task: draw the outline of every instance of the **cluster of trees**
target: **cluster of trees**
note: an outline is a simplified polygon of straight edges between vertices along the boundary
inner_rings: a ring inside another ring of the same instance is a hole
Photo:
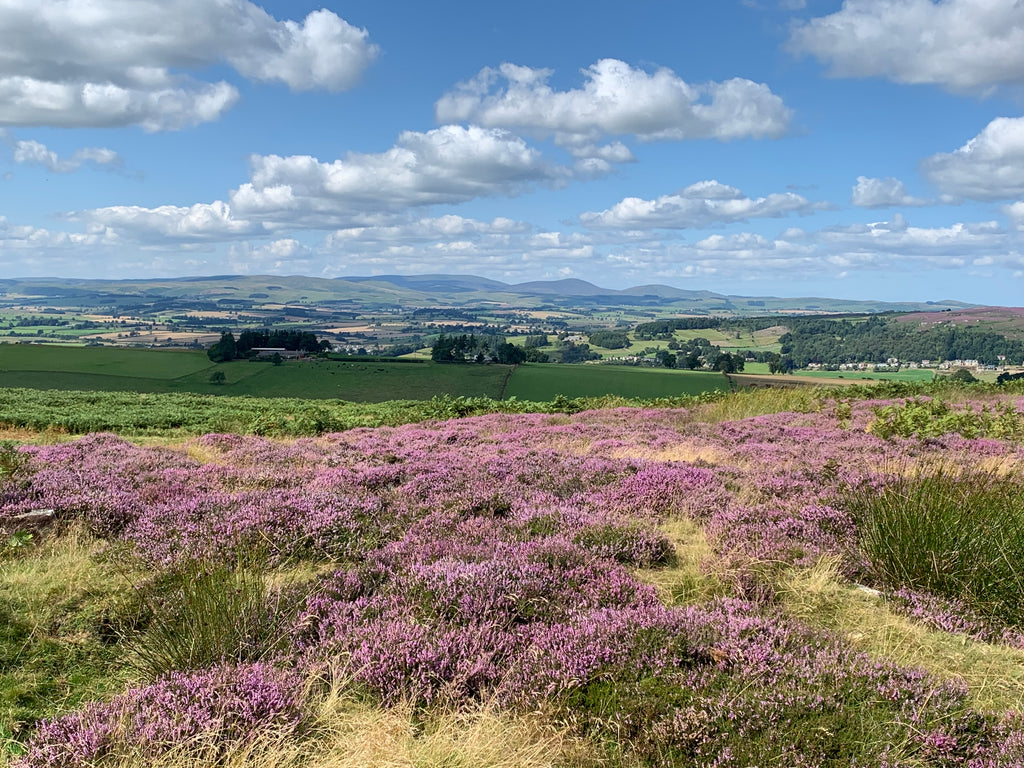
[[[254,348],[282,348],[286,350],[307,352],[311,354],[323,351],[329,351],[331,346],[329,341],[320,341],[313,332],[291,329],[262,329],[254,330],[248,329],[240,332],[236,345],[239,356],[243,356]]]
[[[600,359],[600,354],[594,352],[588,344],[565,340],[558,342],[557,348],[550,353],[542,351],[537,347],[548,343],[547,335],[537,335],[528,337],[524,346],[515,345],[508,342],[501,336],[451,335],[441,334],[432,347],[431,358],[434,362],[451,363],[482,363],[495,362],[505,364],[517,364],[525,362],[539,362],[578,363]]]
[[[683,342],[674,341],[669,344],[669,350],[647,347],[642,353],[644,357],[632,363],[625,363],[639,366],[651,365],[650,358],[654,358],[654,364],[661,367],[687,370],[708,369],[729,373],[740,372],[744,370],[746,359],[744,354],[724,352],[706,338],[699,337]]]
[[[52,327],[66,326],[71,323],[67,320],[56,317],[33,316],[29,317],[21,316],[6,321],[6,328],[43,326]]]
[[[638,340],[665,339],[670,339],[676,330],[698,330],[717,329],[723,326],[727,321],[721,318],[698,317],[696,318],[675,318],[641,323],[636,326],[634,332]]]
[[[259,348],[282,348],[286,350],[307,352],[311,354],[329,351],[332,345],[326,340],[320,341],[312,331],[261,329],[259,330],[243,330],[237,339],[231,331],[223,332],[219,341],[211,346],[207,351],[208,358],[217,363],[252,356],[252,350]]]
[[[594,332],[589,335],[589,341],[593,345],[608,349],[619,349],[628,348],[631,343],[627,332],[623,331],[604,330]]]
[[[683,342],[673,342],[668,346],[672,352],[661,351],[656,355],[664,367],[692,370],[706,367],[711,369],[728,373],[740,372],[744,369],[745,361],[745,355],[725,352],[705,338],[697,337]]]
[[[886,313],[872,315],[787,317],[719,318],[707,317],[673,318],[642,323],[635,327],[636,339],[668,340],[679,361],[677,368],[692,362],[695,354],[703,365],[715,366],[704,350],[711,346],[704,338],[680,344],[674,337],[675,331],[709,329],[741,335],[784,323],[788,330],[780,339],[783,354],[755,353],[755,360],[768,363],[772,372],[783,372],[815,363],[828,366],[867,361],[882,361],[894,357],[904,361],[974,359],[983,364],[997,364],[1001,356],[1010,364],[1024,362],[1024,342],[1005,338],[1000,334],[978,328],[948,325],[922,329],[915,323],[901,322],[900,316]]]
[[[504,364],[518,364],[527,361],[526,348],[506,342],[503,337],[478,337],[474,334],[466,335],[448,335],[441,333],[432,348],[431,357],[434,362],[447,363],[481,363],[496,362]]]
[[[583,343],[578,343],[568,340],[559,343],[558,347],[553,354],[552,359],[556,362],[567,363],[580,363],[600,359],[601,355],[591,350],[589,344]]]

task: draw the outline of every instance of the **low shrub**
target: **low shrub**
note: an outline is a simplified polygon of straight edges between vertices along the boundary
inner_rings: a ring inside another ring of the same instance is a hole
[[[955,409],[942,400],[914,398],[905,402],[875,408],[875,417],[867,428],[869,432],[885,439],[893,437],[908,437],[929,438],[955,433],[969,439],[986,437],[1011,440],[1024,440],[1024,415],[1008,403],[989,408],[983,404],[978,411],[969,406],[962,409]]]

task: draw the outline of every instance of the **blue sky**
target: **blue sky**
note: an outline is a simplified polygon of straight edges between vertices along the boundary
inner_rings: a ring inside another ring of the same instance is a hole
[[[0,0],[0,277],[154,277],[221,274],[297,274],[327,276],[464,272],[513,282],[578,276],[609,288],[658,283],[743,295],[822,296],[1020,305],[1024,286],[1024,3],[1019,0],[662,0],[487,3],[372,0],[322,4],[233,0]]]

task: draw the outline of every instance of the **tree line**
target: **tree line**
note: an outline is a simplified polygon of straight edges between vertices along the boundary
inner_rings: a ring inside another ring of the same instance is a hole
[[[789,330],[780,337],[782,355],[763,360],[781,371],[794,367],[801,368],[813,362],[828,365],[862,362],[880,362],[894,357],[902,361],[974,359],[983,364],[994,365],[1003,357],[1008,364],[1024,362],[1024,343],[984,329],[965,326],[945,325],[924,329],[911,322],[900,322],[900,316],[890,312],[868,315],[779,317],[725,318],[702,317],[672,318],[638,324],[635,328],[635,338],[667,340],[675,344],[674,331],[712,329],[724,332],[751,332],[782,324]]]
[[[902,361],[974,359],[983,364],[996,365],[1002,355],[1007,363],[1016,364],[1024,360],[1024,342],[1008,339],[997,333],[969,327],[947,326],[922,329],[911,323],[901,323],[889,318],[869,317],[855,322],[848,320],[816,320],[786,321],[791,330],[780,338],[782,355],[791,357],[797,367],[803,367],[810,363],[837,364],[885,360],[892,357]]]

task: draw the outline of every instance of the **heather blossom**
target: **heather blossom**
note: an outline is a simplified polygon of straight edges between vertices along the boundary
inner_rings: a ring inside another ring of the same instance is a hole
[[[256,736],[261,728],[270,727],[299,735],[305,716],[302,706],[303,679],[294,672],[279,670],[264,663],[244,666],[223,666],[204,671],[175,673],[151,685],[132,689],[108,702],[90,704],[76,712],[42,723],[28,746],[28,756],[14,762],[15,768],[86,768],[117,756],[155,759],[172,750],[194,750],[200,754],[242,744]]]

